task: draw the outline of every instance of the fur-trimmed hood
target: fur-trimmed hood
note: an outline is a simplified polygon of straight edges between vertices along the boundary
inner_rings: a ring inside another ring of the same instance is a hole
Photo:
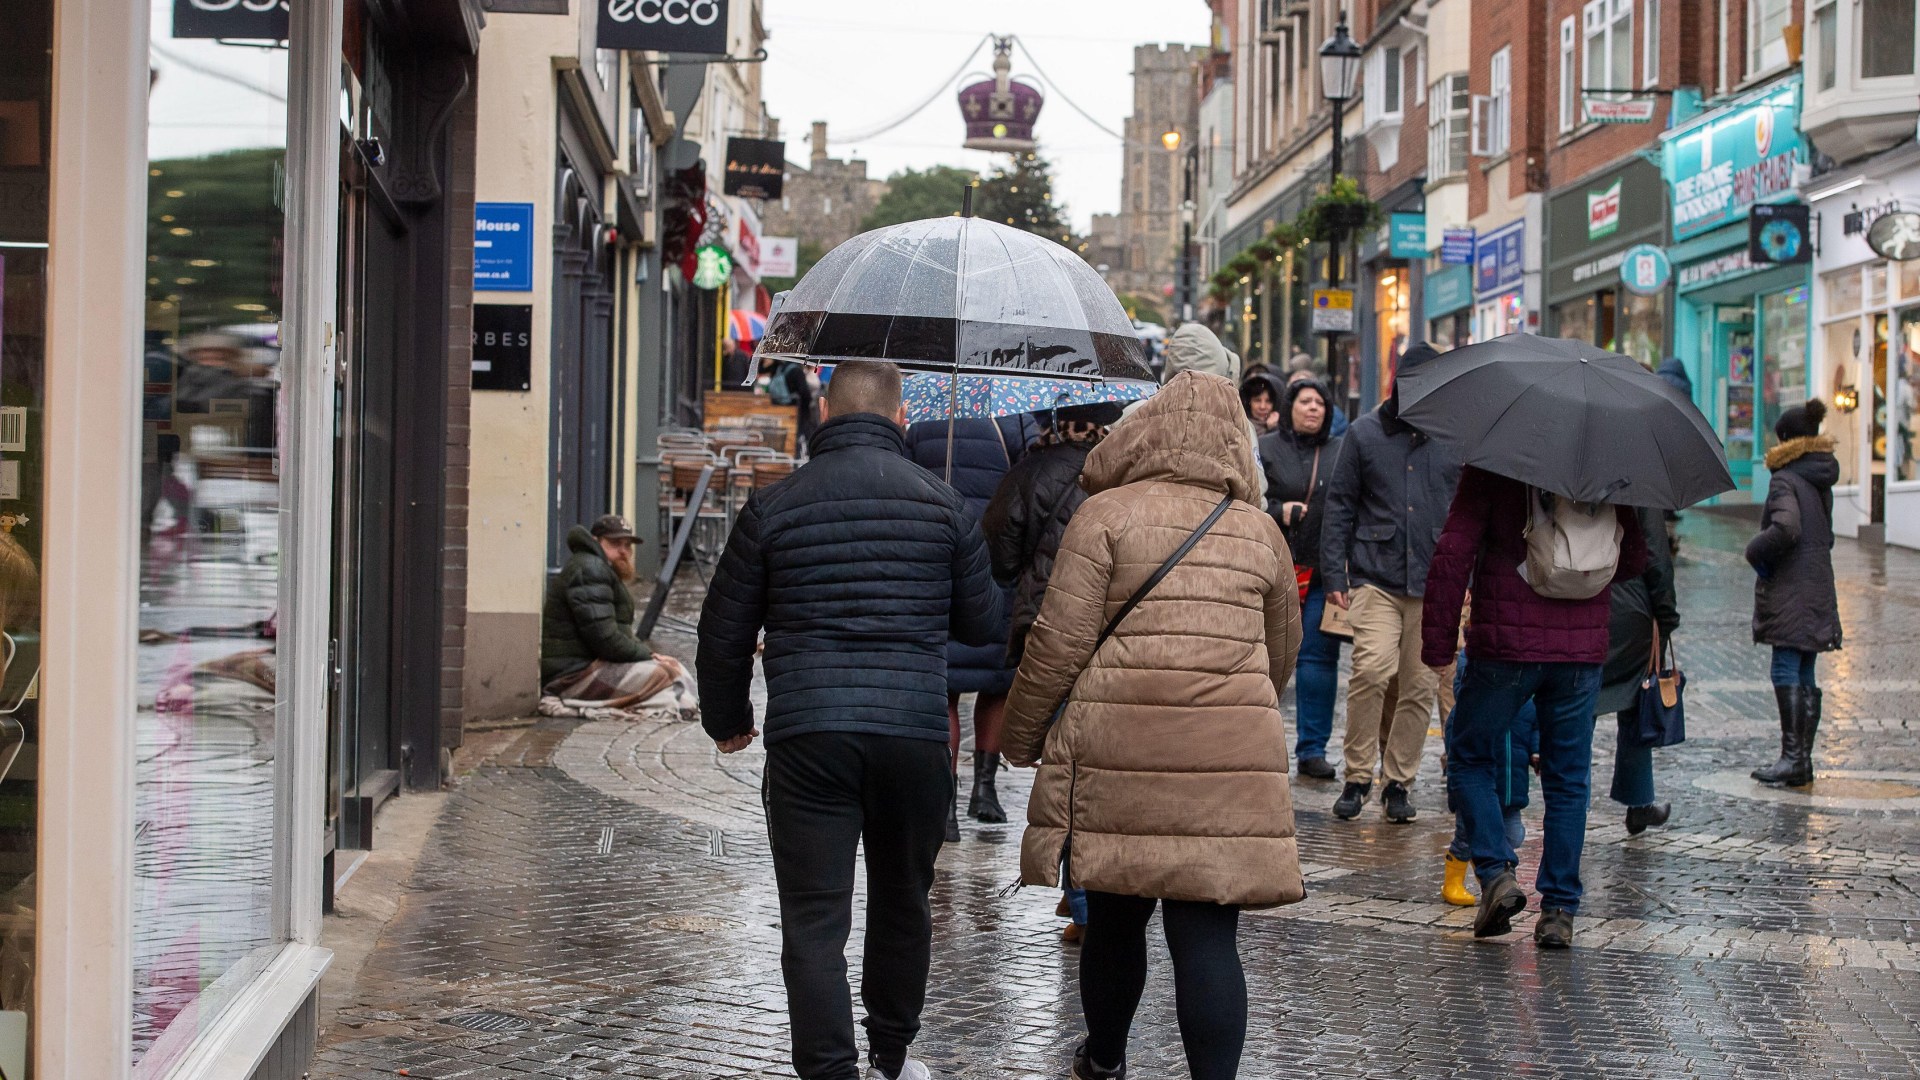
[[[1832,436],[1818,435],[1791,439],[1778,444],[1765,454],[1765,467],[1771,471],[1778,471],[1786,466],[1811,454],[1823,454],[1832,455],[1838,445]]]

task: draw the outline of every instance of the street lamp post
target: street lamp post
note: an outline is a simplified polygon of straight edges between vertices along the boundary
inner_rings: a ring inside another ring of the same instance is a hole
[[[1195,282],[1195,268],[1192,256],[1193,230],[1192,217],[1195,204],[1194,190],[1198,165],[1198,143],[1189,143],[1182,161],[1183,174],[1182,233],[1176,294],[1177,309],[1176,318],[1181,322],[1191,321],[1193,317]],[[1176,129],[1170,129],[1161,136],[1162,145],[1170,152],[1179,152],[1183,139],[1182,133]]]
[[[1343,164],[1343,116],[1346,103],[1353,98],[1361,65],[1362,49],[1350,36],[1344,10],[1340,15],[1333,35],[1319,49],[1324,96],[1332,107],[1331,184],[1340,178]],[[1332,236],[1328,273],[1330,287],[1337,287],[1343,283],[1342,251],[1347,239],[1345,227],[1338,227]],[[1330,332],[1326,334],[1326,358],[1329,378],[1334,384],[1336,394],[1347,373],[1339,371],[1335,343],[1336,333]],[[1357,412],[1357,386],[1350,393],[1350,412]]]

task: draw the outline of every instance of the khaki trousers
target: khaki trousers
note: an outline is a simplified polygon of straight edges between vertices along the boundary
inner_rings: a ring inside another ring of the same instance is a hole
[[[1349,619],[1354,635],[1344,749],[1347,782],[1371,783],[1376,759],[1380,761],[1385,780],[1409,786],[1416,775],[1432,715],[1437,682],[1435,674],[1420,661],[1422,600],[1392,595],[1370,584],[1352,592]],[[1384,747],[1380,744],[1389,685],[1397,679],[1398,694]]]

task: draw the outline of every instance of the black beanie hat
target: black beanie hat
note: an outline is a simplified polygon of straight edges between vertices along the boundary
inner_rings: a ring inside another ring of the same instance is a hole
[[[1808,400],[1805,404],[1786,409],[1775,424],[1775,434],[1781,442],[1818,435],[1827,410],[1825,404],[1817,398]]]

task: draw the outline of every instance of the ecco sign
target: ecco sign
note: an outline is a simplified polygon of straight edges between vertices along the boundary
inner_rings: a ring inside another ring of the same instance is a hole
[[[205,38],[283,41],[289,37],[289,0],[174,0],[173,36],[178,39]]]
[[[647,50],[719,55],[727,53],[728,0],[598,0],[598,47],[608,49]]]

